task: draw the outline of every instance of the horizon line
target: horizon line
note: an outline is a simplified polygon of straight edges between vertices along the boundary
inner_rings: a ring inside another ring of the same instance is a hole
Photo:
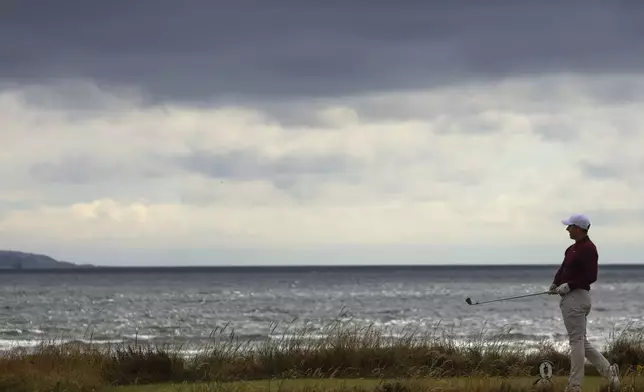
[[[194,270],[283,270],[287,269],[294,270],[329,269],[428,269],[471,268],[475,269],[488,268],[547,268],[558,267],[561,263],[519,264],[498,264],[493,264],[313,264],[309,265],[301,264],[291,265],[287,264],[245,265],[234,265],[230,264],[224,265],[115,265],[111,266],[105,265],[79,264],[69,267],[47,268],[28,268],[22,269],[6,268],[0,268],[0,274],[6,272],[85,272],[116,271],[155,270],[159,271]],[[600,264],[600,267],[644,267],[644,262],[636,262],[626,263],[616,263]]]

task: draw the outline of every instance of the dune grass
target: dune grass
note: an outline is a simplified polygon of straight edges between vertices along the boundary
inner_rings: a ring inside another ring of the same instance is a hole
[[[539,364],[544,358],[553,361],[557,375],[567,374],[569,365],[567,354],[556,350],[551,344],[544,343],[533,353],[511,344],[501,336],[489,343],[483,333],[479,338],[460,344],[447,332],[422,333],[405,329],[397,338],[390,337],[390,330],[337,321],[328,325],[322,333],[305,327],[287,329],[280,339],[267,339],[258,346],[242,340],[226,328],[214,330],[210,344],[202,348],[198,354],[188,357],[182,356],[176,348],[147,346],[142,344],[102,346],[79,344],[55,344],[44,342],[33,351],[16,349],[0,356],[0,392],[63,391],[75,392],[117,390],[109,388],[128,386],[138,387],[119,391],[153,391],[184,386],[184,390],[231,391],[265,384],[270,380],[274,384],[288,379],[293,391],[342,390],[389,392],[472,389],[489,390],[521,390],[521,380],[536,379]],[[611,362],[617,362],[626,376],[642,373],[644,362],[644,333],[640,330],[628,329],[613,336],[603,351]],[[354,380],[352,384],[298,384],[297,380],[326,380]],[[464,380],[474,384],[468,386],[448,384],[454,380]],[[358,384],[360,379],[376,380],[377,384]],[[511,378],[514,384],[498,384],[497,380],[507,380]],[[589,365],[587,375],[597,374]],[[139,386],[155,384],[150,390]],[[437,386],[427,382],[448,382]],[[639,384],[639,379],[633,377],[633,383]]]
[[[299,392],[311,392],[315,391],[326,392],[426,392],[451,391],[455,392],[468,391],[493,392],[498,391],[531,391],[536,390],[534,383],[537,378],[530,377],[503,378],[499,377],[461,377],[457,378],[389,379],[296,379],[243,381],[183,384],[159,384],[155,385],[112,387],[103,392],[282,392],[286,391]],[[597,376],[586,377],[583,387],[585,391],[605,391],[607,387],[602,379]],[[636,391],[644,390],[644,378],[632,376],[624,380],[623,390]],[[561,376],[553,378],[552,382],[544,391],[564,391],[567,379]]]

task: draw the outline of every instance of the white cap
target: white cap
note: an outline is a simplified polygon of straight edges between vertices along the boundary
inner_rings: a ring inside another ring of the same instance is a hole
[[[581,214],[573,214],[567,219],[562,221],[563,224],[569,226],[567,225],[572,225],[577,226],[583,229],[588,230],[591,224],[589,220],[585,215]]]

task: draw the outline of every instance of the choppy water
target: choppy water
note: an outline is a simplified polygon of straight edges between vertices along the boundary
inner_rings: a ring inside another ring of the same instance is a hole
[[[144,341],[197,346],[209,340],[212,330],[227,324],[242,338],[261,340],[269,334],[273,323],[289,323],[296,319],[321,327],[337,317],[343,309],[356,322],[369,322],[398,331],[405,327],[433,331],[445,329],[461,338],[484,333],[491,335],[511,327],[511,337],[518,341],[533,342],[546,338],[561,344],[567,343],[558,305],[558,296],[545,296],[474,306],[466,305],[465,297],[482,300],[519,295],[546,290],[557,266],[539,267],[470,267],[354,268],[226,270],[208,269],[173,271],[145,270],[122,272],[0,272],[0,348],[34,345],[43,340],[91,340],[99,342]],[[644,266],[601,266],[599,282],[592,289],[593,309],[589,318],[589,340],[603,346],[612,332],[628,325],[641,326],[644,316],[644,308],[640,302],[644,295]]]

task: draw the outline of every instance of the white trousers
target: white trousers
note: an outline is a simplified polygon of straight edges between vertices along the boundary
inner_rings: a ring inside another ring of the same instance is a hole
[[[591,297],[588,291],[581,289],[576,289],[561,298],[560,307],[567,332],[569,337],[571,367],[568,385],[572,386],[576,385],[581,387],[584,376],[585,357],[597,368],[597,369],[602,376],[609,377],[610,373],[610,364],[606,358],[594,347],[588,341],[586,335],[587,317],[591,309]]]

